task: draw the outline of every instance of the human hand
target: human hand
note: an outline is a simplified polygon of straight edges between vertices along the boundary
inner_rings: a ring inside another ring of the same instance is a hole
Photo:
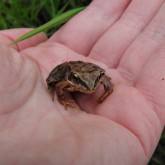
[[[132,1],[125,11],[128,2],[105,1],[104,5],[100,0],[94,1],[87,9],[73,19],[50,39],[46,43],[38,44],[46,39],[42,34],[17,45],[17,51],[5,46],[1,46],[0,75],[1,75],[0,96],[0,147],[1,145],[0,160],[1,164],[9,164],[13,163],[22,164],[125,164],[146,164],[150,157],[158,141],[165,122],[164,111],[165,105],[164,101],[165,85],[164,77],[165,73],[163,56],[165,56],[164,47],[165,43],[163,26],[164,28],[165,23],[163,18],[165,5],[159,8],[163,1],[156,1],[149,4],[147,2]],[[71,60],[82,60],[96,63],[106,70],[106,74],[110,76],[115,86],[113,94],[106,99],[103,103],[99,105],[95,103],[97,96],[78,96],[77,101],[83,111],[78,111],[70,109],[64,112],[63,108],[56,99],[53,103],[48,92],[45,80],[51,70],[57,65],[65,61]],[[7,45],[11,42],[7,38],[13,39],[17,37],[16,33],[24,33],[20,31],[2,31],[1,36],[5,38],[1,41]],[[139,20],[139,14],[143,14],[143,21]],[[80,54],[88,55],[86,57]]]

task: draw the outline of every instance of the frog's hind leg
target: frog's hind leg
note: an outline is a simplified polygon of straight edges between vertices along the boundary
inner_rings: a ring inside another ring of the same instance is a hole
[[[102,95],[98,100],[97,102],[100,103],[102,103],[106,98],[108,96],[113,92],[113,85],[110,80],[111,80],[111,78],[105,75],[101,78],[101,82],[104,86],[104,89],[105,91]]]

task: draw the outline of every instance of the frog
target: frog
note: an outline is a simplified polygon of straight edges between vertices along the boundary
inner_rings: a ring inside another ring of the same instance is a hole
[[[104,92],[97,101],[98,103],[102,103],[113,91],[113,85],[111,81],[111,78],[109,77],[105,74],[105,70],[95,64],[89,62],[79,61],[69,61],[58,65],[51,71],[46,80],[49,92],[50,92],[52,96],[52,98],[53,102],[55,93],[57,97],[59,102],[64,106],[64,109],[67,109],[67,107],[74,107],[76,103],[73,97],[69,98],[67,97],[67,93],[71,94],[73,92],[78,92],[86,94],[90,94],[94,93],[98,89],[101,84],[103,84],[104,88]]]

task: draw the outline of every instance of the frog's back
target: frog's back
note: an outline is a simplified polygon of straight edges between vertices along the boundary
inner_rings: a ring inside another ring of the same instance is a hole
[[[80,61],[70,61],[69,64],[71,66],[71,70],[77,72],[85,73],[90,72],[92,73],[93,71],[97,71],[101,73],[104,73],[105,71],[103,69],[96,65],[92,63]]]

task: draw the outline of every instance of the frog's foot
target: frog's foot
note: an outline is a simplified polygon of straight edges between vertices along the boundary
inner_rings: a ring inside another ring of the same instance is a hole
[[[68,100],[61,100],[60,102],[64,107],[64,108],[66,111],[68,107],[74,108],[75,109],[79,109],[79,107],[75,101],[76,100],[70,99],[66,99]]]
[[[65,93],[65,96],[64,94],[60,95],[58,95],[58,99],[61,104],[63,105],[65,110],[67,110],[68,106],[69,107],[76,109],[79,109],[79,107],[76,102],[72,97],[70,93]]]

